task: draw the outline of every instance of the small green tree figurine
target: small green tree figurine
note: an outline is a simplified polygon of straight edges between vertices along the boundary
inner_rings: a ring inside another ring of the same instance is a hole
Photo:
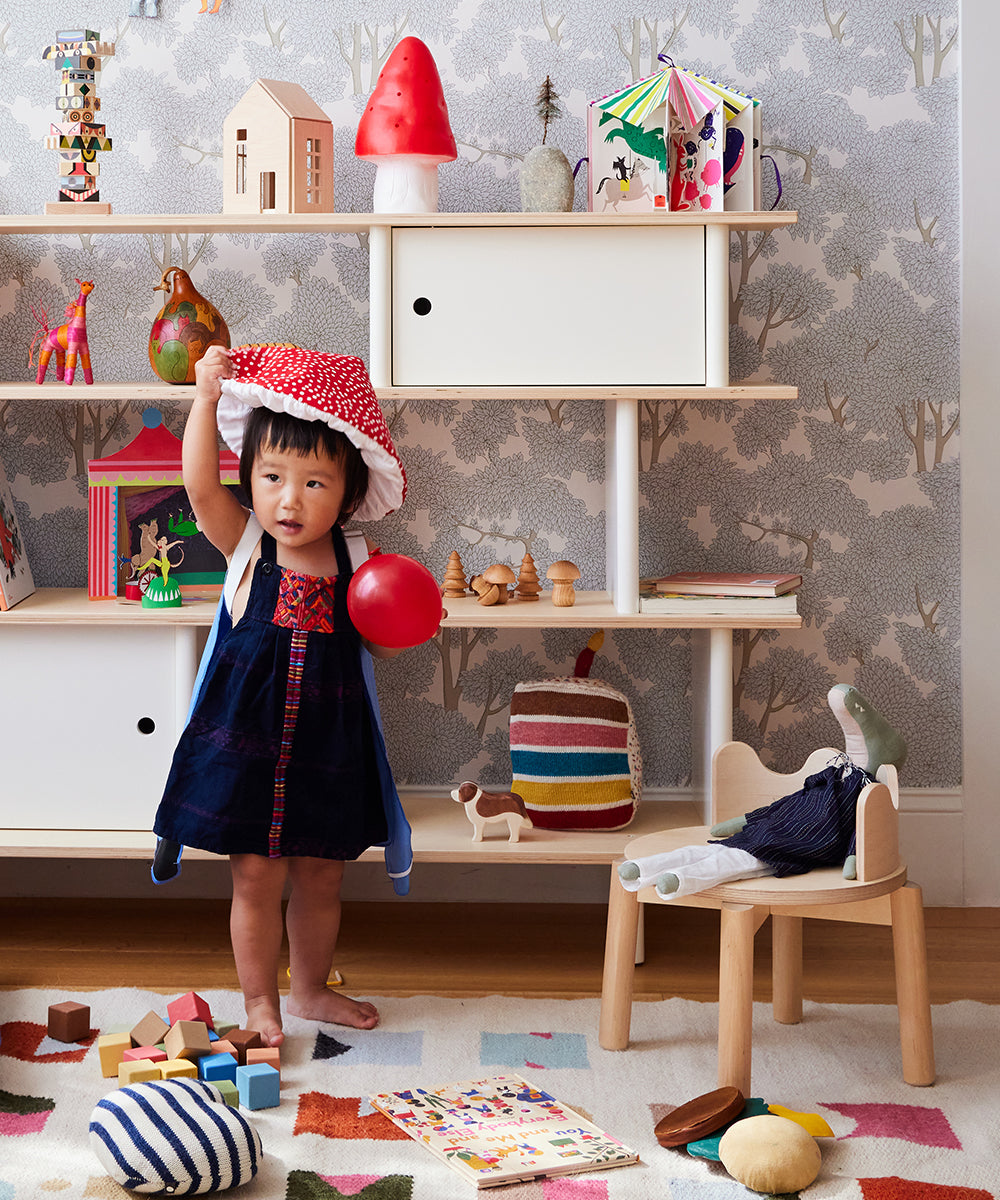
[[[535,105],[536,112],[539,118],[543,123],[543,131],[542,146],[546,143],[547,134],[549,123],[563,116],[563,110],[559,103],[559,98],[552,84],[550,76],[547,75],[539,90]]]
[[[574,188],[573,172],[563,152],[555,147],[545,145],[549,124],[564,114],[550,77],[547,75],[537,94],[535,110],[543,125],[543,136],[541,144],[534,147],[526,153],[520,172],[520,189],[522,208],[524,212],[569,211],[573,208]]]

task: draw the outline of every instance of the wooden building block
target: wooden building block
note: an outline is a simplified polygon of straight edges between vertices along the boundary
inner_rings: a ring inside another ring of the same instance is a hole
[[[247,1049],[246,1054],[246,1065],[252,1065],[260,1063],[268,1064],[280,1073],[280,1049],[275,1047],[256,1047]]]
[[[118,1068],[118,1080],[119,1086],[160,1079],[159,1065],[146,1059],[131,1061],[122,1061]]]
[[[165,1059],[157,1063],[160,1071],[160,1077],[164,1079],[189,1077],[198,1078],[198,1067],[195,1061],[184,1059]]]
[[[119,1064],[123,1061],[123,1057],[126,1050],[132,1047],[131,1035],[126,1031],[104,1034],[98,1037],[97,1044],[102,1076],[108,1078],[117,1076]]]
[[[171,1027],[164,1039],[164,1043],[168,1057],[195,1060],[212,1052],[207,1026],[203,1021],[178,1020]]]
[[[238,1049],[228,1039],[222,1038],[212,1038],[212,1034],[210,1033],[212,1048],[213,1053],[226,1053],[232,1056],[238,1063]]]
[[[236,1028],[227,1033],[227,1039],[236,1049],[240,1065],[246,1065],[248,1050],[262,1045],[260,1034],[254,1030]]]
[[[142,1019],[131,1028],[130,1032],[133,1046],[152,1046],[162,1042],[169,1030],[169,1025],[154,1011],[150,1009]]]
[[[198,1059],[198,1077],[206,1082],[213,1083],[220,1079],[228,1079],[235,1084],[236,1076],[239,1065],[235,1057],[227,1052],[209,1054]]]
[[[73,1001],[67,1001],[49,1006],[47,1031],[49,1037],[62,1042],[75,1042],[86,1038],[90,1032],[90,1007]]]
[[[280,1077],[278,1071],[266,1063],[259,1063],[251,1065],[238,1066],[236,1072],[236,1082],[241,1106],[251,1110],[255,1110],[277,1106],[280,1101]]]
[[[236,1083],[228,1079],[216,1079],[211,1082],[220,1092],[225,1103],[231,1107],[238,1107],[239,1103],[239,1095]]]
[[[170,1002],[167,1007],[168,1015],[171,1024],[181,1021],[197,1021],[204,1022],[208,1029],[214,1029],[214,1024],[208,1003],[196,993],[192,991]]]
[[[155,1045],[130,1046],[123,1054],[123,1061],[128,1062],[147,1060],[156,1063],[167,1061],[167,1052]]]

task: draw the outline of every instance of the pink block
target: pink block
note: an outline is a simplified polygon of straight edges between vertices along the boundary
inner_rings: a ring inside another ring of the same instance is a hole
[[[194,992],[190,992],[169,1003],[167,1007],[169,1022],[172,1025],[181,1020],[196,1021],[202,1021],[209,1029],[214,1031],[214,1025],[208,1003]]]
[[[123,1054],[123,1061],[139,1061],[144,1059],[154,1062],[165,1061],[168,1057],[165,1051],[153,1046],[146,1046],[142,1047],[133,1047],[125,1050]]]

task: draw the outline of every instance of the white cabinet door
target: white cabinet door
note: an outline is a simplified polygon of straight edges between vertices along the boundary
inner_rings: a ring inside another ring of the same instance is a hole
[[[394,386],[587,385],[705,384],[706,374],[705,295],[705,237],[703,227],[610,227],[606,228],[396,228],[392,240],[392,382]]]
[[[175,634],[170,628],[18,626],[0,630],[0,657],[3,685],[0,695],[0,722],[4,743],[0,781],[0,828],[21,828],[133,830],[149,829],[164,785],[178,733],[175,694]]]

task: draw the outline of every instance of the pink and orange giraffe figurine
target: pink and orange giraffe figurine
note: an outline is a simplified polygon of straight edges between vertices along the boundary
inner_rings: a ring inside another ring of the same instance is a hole
[[[48,364],[54,352],[56,359],[56,377],[69,385],[73,383],[78,359],[83,375],[85,384],[93,384],[93,377],[87,337],[86,316],[87,298],[94,288],[94,282],[74,279],[80,290],[76,301],[66,306],[65,315],[68,319],[66,323],[54,329],[49,329],[47,313],[43,310],[41,316],[32,305],[32,312],[39,324],[39,328],[32,341],[29,353],[29,366],[31,365],[36,344],[41,340],[36,382],[41,385],[44,381]]]

